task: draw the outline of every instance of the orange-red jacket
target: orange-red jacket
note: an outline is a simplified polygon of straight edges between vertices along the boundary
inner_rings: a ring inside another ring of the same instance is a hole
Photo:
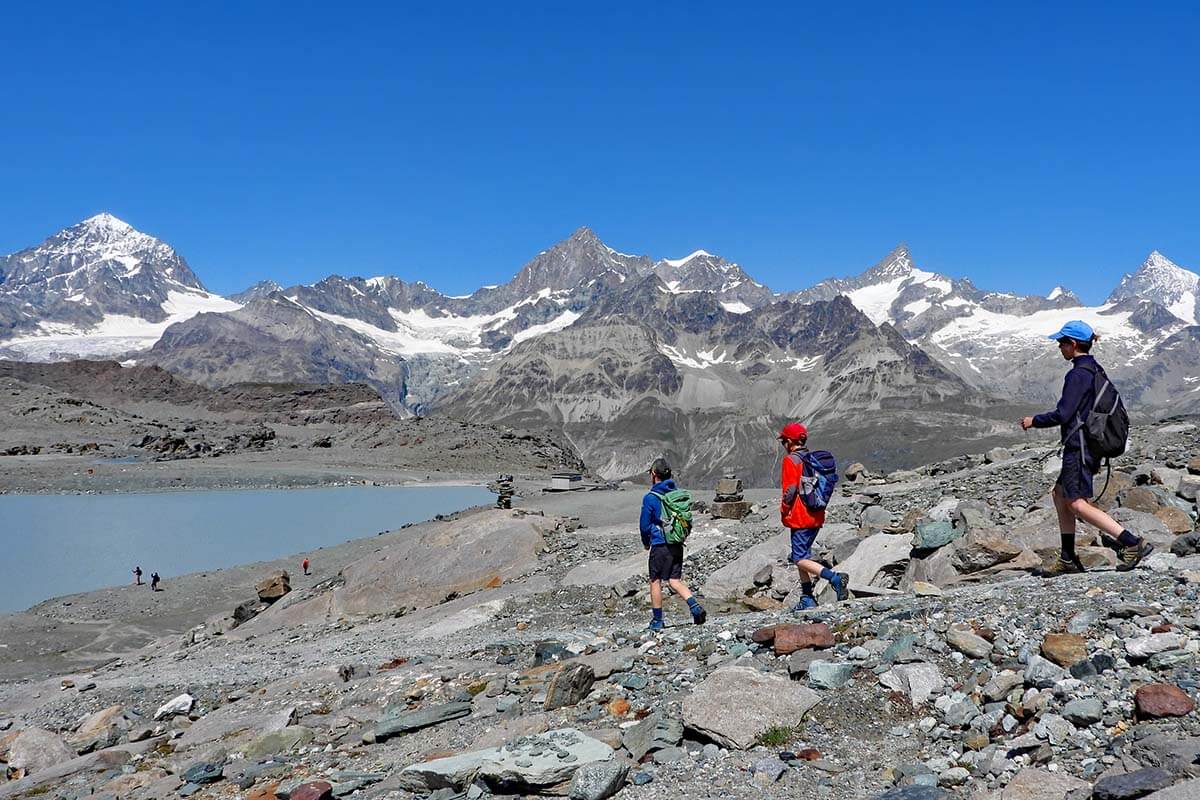
[[[805,468],[799,452],[786,455],[782,462],[781,481],[782,495],[780,511],[782,524],[792,529],[811,528],[821,527],[824,523],[825,510],[811,512],[800,497],[800,482]]]

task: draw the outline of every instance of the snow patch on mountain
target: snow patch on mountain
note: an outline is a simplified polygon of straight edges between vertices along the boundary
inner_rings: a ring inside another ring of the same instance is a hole
[[[528,327],[513,336],[513,342],[518,343],[551,332],[561,330],[569,326],[579,319],[580,313],[568,310],[563,312],[552,320],[548,322]]]
[[[701,249],[698,249],[681,259],[663,259],[663,263],[673,267],[680,267],[697,258],[702,257],[713,257],[710,253]]]
[[[0,352],[29,360],[51,360],[73,357],[89,358],[114,356],[151,347],[170,325],[190,319],[200,313],[226,313],[241,308],[239,304],[210,293],[193,291],[171,291],[161,307],[167,318],[159,322],[151,322],[140,317],[118,314],[106,314],[98,325],[84,327],[65,323],[39,322],[38,333],[0,341]]]

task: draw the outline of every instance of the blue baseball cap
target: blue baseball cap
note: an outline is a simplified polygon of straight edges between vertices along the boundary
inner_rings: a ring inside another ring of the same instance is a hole
[[[1049,335],[1048,338],[1056,340],[1060,340],[1064,338],[1068,338],[1080,341],[1089,341],[1094,337],[1094,332],[1090,325],[1085,322],[1078,320],[1073,320],[1064,324],[1058,332]]]

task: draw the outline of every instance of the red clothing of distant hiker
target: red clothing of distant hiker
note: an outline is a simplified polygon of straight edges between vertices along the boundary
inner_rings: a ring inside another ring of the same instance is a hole
[[[790,529],[809,529],[823,526],[825,518],[825,510],[811,512],[800,497],[800,483],[804,468],[803,464],[795,454],[789,454],[782,459],[781,484],[782,493],[781,510],[782,523]]]

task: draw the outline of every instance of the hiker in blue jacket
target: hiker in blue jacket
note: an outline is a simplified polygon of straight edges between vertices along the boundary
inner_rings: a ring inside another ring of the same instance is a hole
[[[684,555],[682,543],[668,543],[664,529],[663,507],[659,497],[678,488],[673,480],[671,467],[665,459],[661,458],[655,460],[649,471],[651,489],[643,498],[640,519],[640,530],[643,546],[649,553],[648,565],[652,610],[652,619],[648,627],[655,632],[664,628],[662,606],[662,582],[667,582],[672,590],[687,602],[695,624],[703,624],[706,620],[706,613],[682,579],[682,570]]]
[[[1043,578],[1086,571],[1075,552],[1076,520],[1082,520],[1103,531],[1104,544],[1117,552],[1119,572],[1132,570],[1154,547],[1123,527],[1108,514],[1090,503],[1093,493],[1093,477],[1099,469],[1099,460],[1089,454],[1082,427],[1095,401],[1095,374],[1104,372],[1090,352],[1098,337],[1086,322],[1069,321],[1057,332],[1047,337],[1057,340],[1062,357],[1073,364],[1066,376],[1062,396],[1054,410],[1021,419],[1022,429],[1060,427],[1062,440],[1062,468],[1053,490],[1053,496],[1060,529],[1061,549],[1059,559],[1037,571]]]

